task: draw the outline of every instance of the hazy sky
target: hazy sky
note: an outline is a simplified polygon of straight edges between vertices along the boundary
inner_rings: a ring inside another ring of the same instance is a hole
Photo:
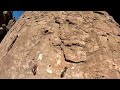
[[[16,19],[17,20],[18,20],[20,16],[25,12],[23,11],[13,11],[13,15]]]

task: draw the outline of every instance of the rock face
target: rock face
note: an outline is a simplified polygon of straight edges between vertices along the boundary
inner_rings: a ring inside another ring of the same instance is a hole
[[[1,43],[0,50],[0,78],[21,79],[43,79],[41,78],[50,79],[77,79],[111,79],[120,78],[120,29],[118,24],[114,20],[111,16],[109,16],[107,12],[101,11],[102,12],[96,11],[40,11],[26,11],[14,25],[10,30],[6,36]]]
[[[12,14],[14,12],[10,11],[0,11],[0,42],[1,42],[9,30],[15,23],[16,22],[15,19]]]

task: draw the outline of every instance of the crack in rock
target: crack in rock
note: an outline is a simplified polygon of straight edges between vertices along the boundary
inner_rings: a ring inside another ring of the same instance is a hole
[[[83,47],[83,45],[78,43],[74,43],[70,44],[65,44],[64,46],[70,47],[75,46]]]
[[[70,24],[75,25],[75,23],[70,21],[69,19],[66,19],[66,23],[67,21],[69,25]]]
[[[36,63],[31,69],[31,70],[34,76],[35,74],[36,76],[37,71],[37,67],[38,67]]]
[[[8,48],[8,52],[13,46],[13,45],[17,39],[18,37],[18,35],[17,35],[12,42]]]
[[[64,58],[66,62],[78,64],[77,63],[85,62],[86,61],[81,61],[77,62],[67,59],[64,53],[64,51],[63,49]]]
[[[64,50],[62,46],[63,45],[67,47],[76,46],[78,46],[83,47],[83,46],[77,43],[72,43],[71,45],[69,44],[64,45],[63,39],[59,36],[60,40],[61,40],[61,44],[55,46],[60,46],[60,47],[63,52],[64,60],[67,62],[76,64],[84,62],[85,62],[87,61],[82,61],[76,62],[72,60],[67,59],[65,55]],[[60,33],[60,35],[61,35],[61,34]]]
[[[95,13],[102,15],[104,15],[104,13],[100,11],[92,11]]]
[[[60,76],[62,79],[64,77],[68,68],[69,67],[65,67],[62,72]]]
[[[66,62],[78,64],[79,63],[85,62],[86,61],[81,61],[77,62],[67,59],[65,55],[64,50],[60,44],[61,49],[63,52],[64,59]],[[75,45],[73,44],[71,45],[70,46]],[[80,45],[74,44],[78,46]],[[62,42],[61,40],[62,44],[64,43]],[[69,45],[67,46],[69,47]]]

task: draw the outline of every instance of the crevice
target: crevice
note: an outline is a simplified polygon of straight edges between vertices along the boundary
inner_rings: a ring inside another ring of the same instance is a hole
[[[57,20],[55,20],[55,24],[56,23],[60,25],[60,22]]]
[[[55,19],[55,23],[59,25],[59,29],[60,29],[60,25],[61,23],[59,19],[61,18],[57,17]]]
[[[61,43],[60,47],[63,52],[64,60],[67,62],[76,64],[81,63],[86,61],[81,61],[77,62],[67,59],[65,55],[64,51],[61,45],[65,44],[63,42],[60,37],[59,37],[61,41],[62,44]],[[77,44],[72,44],[71,46],[74,45],[75,45]],[[70,46],[68,43],[67,45]],[[64,46],[65,46],[65,45],[64,45]]]
[[[83,45],[81,44],[76,43],[72,43],[72,46],[78,46],[83,47]]]
[[[54,43],[53,43],[51,44],[54,46],[62,46],[59,44],[54,45]]]
[[[35,74],[36,76],[37,71],[37,67],[38,67],[36,63],[31,69],[31,70],[34,76]]]
[[[18,37],[18,35],[17,35],[12,42],[8,48],[8,52],[13,46],[13,45],[17,39]]]
[[[54,33],[49,31],[49,30],[44,30],[44,35],[50,34]]]
[[[52,65],[49,65],[50,68]]]
[[[119,36],[120,36],[120,34],[116,35]]]
[[[45,30],[44,32],[45,34],[48,33],[49,30]]]
[[[77,62],[70,60],[66,58],[65,53],[64,56],[66,62],[78,64],[79,63],[85,62],[86,61],[81,61]]]
[[[64,60],[67,62],[76,64],[85,62],[87,61],[79,61],[77,62],[67,59],[65,55],[64,50],[62,46],[66,46],[69,47],[74,46],[78,46],[83,47],[83,45],[81,45],[78,43],[67,44],[65,45],[63,40],[64,40],[66,39],[62,39],[59,35],[60,41],[61,39],[61,44],[57,46],[60,46],[62,53],[63,51]],[[68,21],[69,21],[69,20],[68,19]],[[60,34],[61,36],[61,33]]]
[[[107,33],[105,34],[109,35],[111,34]]]
[[[77,43],[73,43],[71,44],[65,44],[64,46],[70,47],[73,46],[78,46],[82,47],[84,46]]]
[[[62,79],[64,77],[68,68],[69,67],[65,67],[62,72],[60,76]]]
[[[103,15],[105,14],[100,11],[92,11],[95,13],[102,15]]]
[[[101,35],[102,36],[107,37],[107,35],[103,35],[105,34]]]
[[[26,19],[31,19],[29,17]]]
[[[66,19],[66,23],[67,21],[69,25],[70,24],[74,25],[76,24],[72,22],[68,19]]]
[[[67,44],[63,46],[70,47],[73,45]]]
[[[40,22],[38,20],[34,22]]]

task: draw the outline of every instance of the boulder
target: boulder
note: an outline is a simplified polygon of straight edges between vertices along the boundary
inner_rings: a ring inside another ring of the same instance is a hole
[[[3,79],[120,79],[120,30],[119,25],[107,12],[103,11],[100,12],[98,11],[45,11],[26,11],[8,32],[6,36],[1,43],[0,48],[0,78]]]

